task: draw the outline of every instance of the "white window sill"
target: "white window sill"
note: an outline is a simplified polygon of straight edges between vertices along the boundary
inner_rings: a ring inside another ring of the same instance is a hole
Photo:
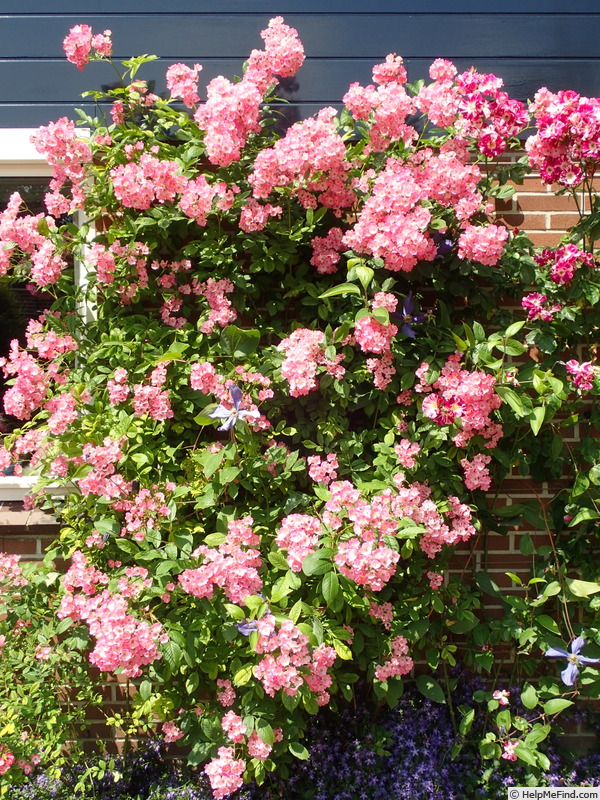
[[[37,484],[38,477],[34,475],[24,475],[22,476],[0,476],[0,502],[22,502]],[[69,492],[68,488],[59,484],[51,484],[44,488],[44,492],[56,496],[63,496]]]

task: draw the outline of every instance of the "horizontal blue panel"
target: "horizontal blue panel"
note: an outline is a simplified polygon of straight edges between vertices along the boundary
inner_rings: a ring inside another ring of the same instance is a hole
[[[5,104],[0,101],[0,127],[21,128],[35,128],[62,117],[76,118],[74,114],[73,105],[66,103],[48,103],[41,105],[17,104]],[[307,118],[316,114],[324,105],[317,103],[307,103],[305,104],[291,104],[283,108],[281,113],[290,124]],[[96,112],[93,106],[79,103],[78,107],[84,109],[89,115],[94,115]],[[333,105],[339,109],[342,105],[338,103]]]
[[[306,0],[212,0],[171,0],[168,4],[163,0],[54,0],[50,3],[46,0],[2,0],[1,13],[34,15],[54,13],[71,14],[93,13],[99,15],[125,13],[208,13],[213,12],[287,14],[302,12],[313,13],[325,11],[329,13],[363,12],[368,13],[393,12],[415,13],[443,11],[443,0],[370,0],[367,10],[363,0]],[[452,0],[451,10],[456,13],[473,13],[485,11],[489,13],[581,13],[598,11],[598,0],[488,0],[483,9],[481,0]]]
[[[113,83],[115,74],[108,64],[94,62],[83,74],[65,62],[46,62],[41,65],[34,62],[0,61],[1,103],[30,104],[51,103],[80,105],[82,92]],[[523,100],[531,98],[538,88],[546,86],[553,91],[561,89],[572,89],[582,94],[595,96],[600,94],[600,60],[573,60],[565,59],[543,60],[497,59],[483,58],[475,62],[465,59],[453,59],[460,71],[474,66],[481,72],[491,72],[502,78],[509,95]],[[372,61],[363,60],[316,60],[308,60],[295,78],[284,81],[281,95],[291,102],[315,102],[326,104],[339,103],[351,83],[357,81],[364,85],[371,82]],[[205,86],[211,78],[222,74],[231,79],[240,65],[237,60],[214,60],[205,62],[200,78],[199,92],[202,99],[206,96]],[[157,93],[166,96],[165,72],[171,61],[159,61],[145,65],[136,77],[155,82],[151,87]],[[412,58],[405,61],[410,81],[427,78],[431,58]]]
[[[23,104],[51,103],[80,105],[82,92],[112,84],[116,75],[109,64],[91,63],[83,74],[65,62],[49,61],[42,64],[31,61],[0,61],[0,102]],[[524,100],[531,97],[540,86],[546,86],[553,91],[561,89],[573,89],[581,94],[596,95],[600,93],[600,60],[539,59],[499,59],[483,58],[476,61],[468,59],[453,59],[459,70],[465,70],[473,66],[481,72],[491,72],[503,79],[507,90],[511,96]],[[356,81],[364,85],[371,82],[372,60],[314,59],[306,61],[298,75],[283,82],[281,96],[292,102],[317,102],[323,104],[340,103],[350,84]],[[221,59],[206,62],[200,75],[199,88],[200,98],[206,97],[206,85],[214,76],[223,75],[230,80],[240,69],[241,63],[235,59]],[[157,93],[167,97],[165,73],[170,61],[158,61],[145,65],[135,77],[154,82],[151,88]],[[405,60],[409,80],[427,79],[431,58],[410,58]]]
[[[517,20],[511,14],[349,14],[329,14],[289,15],[286,20],[297,28],[308,57],[355,57],[380,59],[390,52],[396,52],[406,57],[555,57],[560,58],[597,57],[600,37],[600,14],[568,15],[521,14]],[[259,14],[229,15],[221,13],[197,15],[155,15],[149,14],[108,16],[100,20],[86,15],[35,17],[18,16],[0,18],[2,37],[1,58],[62,58],[62,42],[69,29],[77,22],[89,22],[98,32],[107,26],[113,31],[114,50],[118,57],[129,57],[146,51],[167,58],[200,60],[212,57],[245,58],[253,48],[263,46],[258,32],[268,23],[268,16]]]
[[[90,113],[94,113],[92,104],[77,97],[78,91],[97,85],[103,80],[113,80],[107,65],[92,64],[87,77],[61,63],[46,63],[42,72],[36,64],[19,64],[15,62],[0,62],[0,84],[3,88],[0,104],[0,126],[17,127],[37,126],[62,116],[73,116],[73,106],[85,107]],[[600,60],[555,60],[551,61],[531,60],[526,61],[481,59],[476,65],[481,72],[492,72],[503,78],[507,90],[511,96],[524,100],[533,97],[537,89],[544,85],[551,90],[570,89],[589,96],[600,96]],[[351,82],[367,83],[370,79],[371,64],[364,61],[315,61],[306,62],[296,80],[286,82],[288,91],[282,92],[295,108],[288,112],[292,122],[297,111],[303,119],[325,105],[339,106],[342,97]],[[200,93],[205,96],[203,89],[206,81],[216,74],[231,75],[236,62],[208,62],[205,66]],[[156,90],[160,93],[165,92],[164,77],[165,63],[147,65],[139,77],[156,78]],[[410,59],[406,62],[410,79],[427,78],[430,59]],[[471,61],[455,60],[459,69],[469,69]],[[18,82],[30,78],[29,85]],[[81,81],[81,86],[76,88],[74,82]]]

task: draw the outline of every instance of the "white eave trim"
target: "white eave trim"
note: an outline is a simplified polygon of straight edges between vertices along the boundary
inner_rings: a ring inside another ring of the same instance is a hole
[[[44,177],[52,175],[52,167],[46,163],[44,156],[38,153],[31,141],[31,137],[38,129],[18,128],[0,128],[0,176],[5,177]]]

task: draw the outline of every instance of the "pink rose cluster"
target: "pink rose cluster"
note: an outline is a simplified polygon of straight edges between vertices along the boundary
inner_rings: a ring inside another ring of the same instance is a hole
[[[93,34],[91,26],[84,24],[73,26],[63,43],[63,48],[69,62],[75,64],[79,70],[83,70],[86,64],[94,57],[110,57],[112,53],[111,30],[106,30],[101,34]]]
[[[121,537],[130,535],[136,542],[143,542],[148,534],[160,526],[162,521],[171,519],[171,510],[168,504],[170,500],[169,496],[175,488],[175,484],[169,482],[164,486],[164,491],[156,484],[149,488],[140,488],[133,497],[125,498],[114,504],[118,511],[125,512],[124,523],[120,532]]]
[[[3,402],[6,413],[22,420],[29,420],[34,412],[43,405],[49,389],[51,377],[50,372],[42,367],[34,357],[26,351],[20,350],[18,340],[14,339],[11,343],[8,359],[0,357],[0,366],[3,370],[4,376],[16,375],[16,379],[13,384],[4,394]]]
[[[560,311],[563,306],[559,303],[550,304],[547,296],[537,292],[532,292],[523,297],[521,303],[522,307],[527,310],[527,319],[530,321],[538,320],[545,321],[551,321],[556,313]]]
[[[375,667],[375,677],[381,681],[386,681],[390,678],[397,677],[408,674],[412,671],[414,664],[412,658],[408,655],[408,643],[405,637],[401,636],[397,636],[390,642],[391,653],[384,663]]]
[[[313,390],[317,388],[316,374],[319,366],[325,367],[326,371],[339,380],[344,377],[345,371],[340,362],[344,359],[343,354],[338,354],[332,361],[325,355],[324,334],[320,331],[298,328],[292,332],[289,337],[281,341],[277,347],[278,351],[283,351],[286,355],[281,367],[282,377],[289,383],[291,397],[297,397],[309,394]]]
[[[76,479],[80,490],[84,496],[90,494],[111,499],[127,496],[131,488],[130,482],[125,481],[123,475],[116,470],[116,466],[123,457],[123,453],[121,449],[121,443],[109,437],[105,437],[101,445],[89,442],[84,445],[81,459],[77,459],[76,463],[90,464],[91,468],[84,477]]]
[[[420,380],[415,387],[415,391],[427,394],[422,403],[422,411],[425,416],[435,421],[440,425],[450,425],[460,419],[461,430],[452,437],[457,447],[464,447],[476,434],[486,440],[486,448],[492,448],[496,446],[503,432],[501,425],[493,420],[491,414],[501,406],[502,401],[495,391],[496,380],[493,376],[480,371],[470,371],[461,367],[461,357],[458,353],[449,357],[438,379],[431,385],[425,381],[424,376],[430,366],[424,362],[417,371],[417,376]]]
[[[493,158],[502,154],[506,148],[508,140],[518,135],[529,123],[529,116],[523,103],[510,98],[502,89],[503,83],[501,79],[491,74],[481,74],[473,68],[460,74],[452,63],[443,59],[436,59],[430,67],[430,76],[434,82],[423,86],[415,98],[415,104],[422,113],[426,113],[433,124],[443,128],[452,126],[456,128],[458,141],[472,141],[480,152],[488,158]]]
[[[580,250],[575,244],[566,244],[554,250],[548,249],[544,249],[541,254],[537,255],[535,258],[536,263],[543,267],[549,267],[549,279],[558,285],[564,285],[570,283],[578,269],[585,266],[592,269],[595,265],[593,254]]]
[[[491,478],[487,466],[491,460],[490,455],[477,454],[470,460],[464,457],[460,462],[465,474],[465,484],[468,489],[472,491],[478,489],[485,491],[489,490],[491,483]]]
[[[241,81],[235,84],[220,76],[211,80],[207,87],[207,101],[194,113],[194,118],[204,135],[204,143],[209,161],[213,164],[225,167],[238,160],[249,136],[260,131],[260,106],[270,87],[276,83],[277,76],[292,77],[304,61],[303,49],[297,35],[297,31],[284,23],[281,17],[271,19],[268,28],[260,33],[266,45],[265,51],[254,50],[250,56],[246,70]]]
[[[418,134],[414,127],[406,123],[407,117],[417,111],[414,102],[405,90],[403,85],[406,81],[407,75],[402,58],[390,53],[384,63],[373,67],[373,80],[378,86],[369,85],[365,88],[356,83],[352,84],[343,99],[344,104],[357,120],[369,122],[369,140],[365,152],[382,152],[393,142],[401,141],[407,144],[417,138]]]
[[[242,603],[246,597],[257,594],[262,590],[263,583],[258,571],[262,565],[260,551],[256,548],[260,543],[260,539],[252,530],[253,519],[249,515],[240,519],[228,523],[228,532],[223,542],[215,549],[202,544],[192,554],[194,558],[202,558],[202,563],[200,567],[184,570],[177,578],[184,592],[200,598],[212,598],[216,588],[222,589],[227,598],[233,603]]]
[[[337,131],[335,108],[324,108],[314,117],[295,124],[271,147],[260,151],[256,157],[253,170],[247,179],[253,190],[253,197],[258,200],[267,198],[276,189],[280,190],[284,188],[306,208],[315,208],[318,202],[339,216],[355,202],[355,194],[349,184],[350,163],[346,161],[346,149],[344,141]]]
[[[537,92],[530,110],[534,116],[534,125],[537,129],[537,133],[526,140],[525,145],[531,164],[539,170],[543,181],[547,184],[558,183],[566,187],[575,187],[596,171],[600,154],[600,99],[581,96],[573,91],[560,91],[555,94],[544,87]]]
[[[7,590],[18,589],[28,584],[28,581],[23,577],[21,568],[19,564],[20,556],[14,554],[0,553],[0,584],[4,587],[3,592],[4,594]]]
[[[118,670],[128,677],[139,677],[142,673],[142,667],[162,658],[158,644],[168,642],[168,637],[161,624],[138,619],[129,613],[129,605],[123,594],[113,594],[107,589],[100,590],[101,586],[108,584],[109,577],[89,563],[89,559],[80,551],[75,551],[72,556],[72,564],[63,578],[64,593],[57,615],[60,619],[69,617],[76,622],[85,622],[91,635],[97,640],[89,656],[89,661],[103,671],[112,672]],[[74,591],[81,588],[79,594]]]
[[[30,264],[30,280],[41,287],[56,283],[67,265],[59,250],[50,239],[40,233],[39,226],[43,220],[51,232],[57,227],[53,217],[41,215],[18,216],[24,204],[19,192],[15,192],[11,196],[5,210],[0,213],[0,276],[5,275],[11,267],[11,259],[15,257],[22,261],[21,255],[26,256]]]
[[[287,553],[286,558],[291,570],[295,572],[300,572],[304,558],[315,551],[322,528],[318,519],[305,514],[291,514],[284,518],[276,535],[276,545]]]
[[[324,460],[318,455],[308,457],[307,462],[309,469],[309,475],[312,480],[317,483],[322,483],[327,487],[332,480],[337,479],[337,471],[339,467],[337,456],[333,453],[329,453]]]
[[[572,358],[566,364],[566,370],[576,388],[580,390],[587,391],[592,390],[594,386],[594,381],[600,374],[600,367],[590,362],[585,362],[581,363]]]
[[[310,651],[308,645],[308,637],[289,619],[285,619],[278,625],[274,616],[269,613],[257,621],[258,639],[254,649],[257,653],[265,655],[254,668],[254,676],[261,682],[266,693],[272,698],[280,689],[290,696],[295,696],[302,685],[306,684],[316,695],[316,703],[322,707],[329,702],[330,696],[327,690],[333,681],[328,671],[333,665],[336,658],[336,650],[332,647],[322,644]]]
[[[51,190],[45,197],[46,206],[52,216],[56,217],[84,208],[86,192],[84,186],[87,174],[85,169],[92,161],[92,151],[89,143],[77,130],[73,121],[64,117],[39,128],[31,138],[36,150],[45,157],[46,161],[53,169],[53,176],[49,186]],[[71,200],[60,191],[66,184],[71,195]]]

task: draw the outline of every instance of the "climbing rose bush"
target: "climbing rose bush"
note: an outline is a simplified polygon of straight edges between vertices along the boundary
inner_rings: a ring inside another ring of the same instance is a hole
[[[87,135],[66,117],[41,128],[32,139],[53,169],[44,214],[30,215],[16,192],[0,217],[0,273],[52,294],[53,305],[0,360],[8,385],[3,405],[19,426],[4,438],[0,459],[2,470],[34,470],[40,481],[26,504],[54,510],[62,529],[45,560],[66,565],[48,581],[58,642],[67,630],[77,635],[79,661],[137,682],[130,713],[107,720],[129,734],[158,727],[167,742],[186,745],[189,763],[203,766],[218,799],[308,753],[303,738],[309,717],[353,698],[365,681],[376,701],[396,705],[408,679],[433,702],[447,703],[456,682],[446,669],[457,662],[499,676],[509,647],[527,714],[511,712],[508,692],[492,683],[475,698],[489,723],[480,751],[483,759],[521,760],[534,773],[549,767],[539,743],[576,696],[598,694],[598,581],[588,549],[597,524],[600,466],[595,439],[571,449],[564,431],[582,420],[597,426],[600,376],[594,347],[600,284],[593,248],[598,229],[596,209],[575,227],[561,247],[537,252],[526,236],[495,217],[495,200],[509,198],[528,167],[518,137],[533,120],[538,130],[525,147],[544,180],[593,196],[596,152],[581,114],[593,115],[595,101],[541,90],[530,109],[506,95],[500,78],[435,60],[428,83],[409,84],[401,57],[391,55],[373,70],[373,85],[349,87],[341,113],[329,107],[277,134],[276,81],[297,74],[305,55],[297,32],[277,16],[262,33],[265,48],[253,50],[238,83],[221,76],[200,87],[201,66],[172,65],[167,72],[168,98],[154,94],[137,74],[150,56],[123,62],[122,84],[96,97],[98,117],[81,116]],[[525,591],[503,593],[487,573],[449,572],[455,545],[470,546],[512,528],[532,566]],[[519,471],[539,484],[563,474],[571,476],[551,505],[498,503],[504,477]],[[110,36],[80,24],[65,39],[66,56],[80,69],[90,60],[111,58]],[[2,771],[13,782],[24,776],[23,762],[10,757],[24,735],[39,739],[39,760],[50,757],[42,726],[19,721],[2,747]],[[567,692],[545,654],[578,637],[588,649]],[[505,613],[495,620],[479,614],[482,592],[493,594]],[[467,737],[475,711],[464,705],[452,713],[460,736]],[[524,521],[547,538],[544,546],[523,531]],[[6,560],[4,580],[18,580],[16,563]]]

